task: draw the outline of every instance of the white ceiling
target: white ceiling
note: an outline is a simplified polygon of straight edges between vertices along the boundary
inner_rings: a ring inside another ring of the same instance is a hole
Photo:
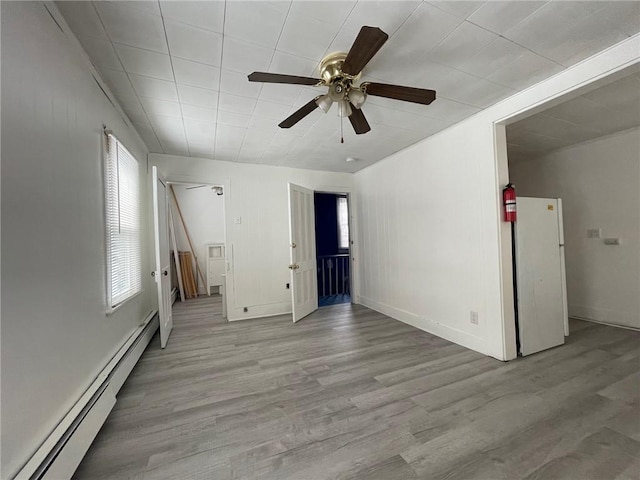
[[[218,1],[56,2],[60,11],[152,152],[336,171],[356,171],[435,133],[640,31],[640,2],[582,1],[486,1],[250,1]],[[432,105],[424,106],[370,96],[362,109],[373,131],[356,137],[347,119],[344,124],[345,144],[339,144],[340,121],[334,110],[325,115],[318,109],[288,131],[276,125],[320,92],[317,87],[249,83],[246,76],[254,70],[317,77],[317,64],[325,53],[348,50],[362,25],[378,26],[391,37],[363,72],[363,79],[438,90],[438,97]],[[356,157],[361,161],[346,163],[346,157]]]
[[[518,161],[531,159],[554,150],[635,127],[640,126],[640,73],[636,73],[620,79],[517,122],[507,126],[507,141],[509,161]]]

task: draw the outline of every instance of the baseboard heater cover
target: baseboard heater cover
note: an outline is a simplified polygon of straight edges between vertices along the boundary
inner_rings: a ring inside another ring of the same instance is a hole
[[[58,426],[14,478],[21,480],[58,480],[71,478],[99,431],[116,402],[116,395],[149,343],[158,328],[157,311],[150,313],[142,324],[129,338],[77,403],[63,419]]]

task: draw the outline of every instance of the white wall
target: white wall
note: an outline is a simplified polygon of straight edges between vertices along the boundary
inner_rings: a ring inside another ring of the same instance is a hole
[[[509,225],[501,221],[501,189],[508,181],[508,173],[504,122],[511,122],[583,86],[594,86],[607,76],[639,62],[640,35],[627,40],[392,156],[356,173],[356,188],[361,214],[359,236],[362,240],[360,260],[361,302],[365,305],[483,353],[505,360],[516,358]],[[471,310],[479,312],[479,325],[470,324]]]
[[[308,188],[326,191],[353,192],[353,174],[335,173],[261,165],[218,161],[166,155],[151,154],[149,158],[150,164],[157,165],[167,180],[194,183],[210,183],[224,186],[225,211],[227,238],[227,257],[230,262],[227,280],[228,314],[230,321],[291,312],[291,292],[284,287],[290,280],[289,262],[288,181]],[[351,214],[356,215],[357,206],[353,206]],[[234,223],[238,217],[242,223]],[[243,312],[244,307],[248,307],[248,312]]]
[[[570,315],[605,322],[640,328],[640,302],[637,295],[640,290],[640,129],[636,128],[552,152],[538,158],[510,163],[509,170],[511,182],[515,182],[519,196],[560,197],[563,201],[568,304]],[[604,245],[603,239],[588,239],[586,231],[591,228],[602,228],[602,237],[620,237],[622,242],[620,246]]]
[[[146,148],[103,94],[91,75],[88,61],[74,41],[61,32],[40,2],[2,2],[2,179],[2,314],[1,337],[2,361],[2,478],[10,478],[39,446],[90,384],[126,339],[154,307],[154,291],[148,275],[143,275],[144,292],[111,316],[106,316],[105,269],[105,243],[102,154],[102,124],[106,124],[140,161],[142,198],[146,198]],[[146,203],[142,216],[145,227],[143,241],[148,242]],[[143,271],[150,272],[149,257],[143,257]],[[55,15],[55,6],[47,4]]]
[[[199,184],[189,185],[177,184],[173,186],[185,222],[203,274],[206,281],[206,245],[213,243],[225,243],[224,207],[224,196],[217,195],[209,185],[199,188],[191,188]],[[172,206],[174,214],[174,222],[176,230],[176,240],[179,251],[189,251],[189,244],[177,210]],[[198,278],[199,292],[202,294],[206,293],[206,286]],[[170,195],[170,203],[174,205],[173,200]]]

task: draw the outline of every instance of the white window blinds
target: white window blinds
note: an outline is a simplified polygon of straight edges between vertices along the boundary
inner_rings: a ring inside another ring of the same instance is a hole
[[[139,186],[139,173],[138,162],[122,144],[112,135],[108,133],[107,138],[105,182],[106,204],[107,262],[107,284],[109,307],[114,308],[136,294],[141,291],[140,201]]]

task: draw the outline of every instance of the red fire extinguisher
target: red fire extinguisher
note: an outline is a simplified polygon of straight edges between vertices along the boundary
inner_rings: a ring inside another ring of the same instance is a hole
[[[516,222],[517,217],[516,204],[516,199],[515,186],[511,183],[506,185],[503,191],[504,217],[505,222]]]

